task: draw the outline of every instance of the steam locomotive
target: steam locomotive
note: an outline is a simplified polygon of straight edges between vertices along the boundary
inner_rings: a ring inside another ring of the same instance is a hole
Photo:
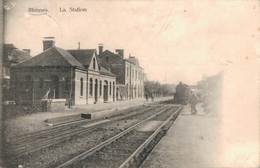
[[[191,94],[191,90],[189,86],[180,82],[176,87],[176,91],[174,95],[174,100],[172,101],[176,104],[178,104],[187,105],[189,103],[189,99]]]

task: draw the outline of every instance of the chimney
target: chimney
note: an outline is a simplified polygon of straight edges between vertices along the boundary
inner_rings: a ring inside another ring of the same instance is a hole
[[[104,44],[100,43],[98,45],[98,54],[101,55],[99,54],[103,53],[103,45]]]
[[[30,49],[21,49],[28,54],[29,56],[30,54]]]
[[[120,56],[123,60],[124,56],[124,49],[116,49],[115,51],[119,56],[120,54]]]
[[[55,46],[55,37],[44,37],[43,42],[43,51],[44,51],[50,48]]]
[[[80,50],[80,42],[78,42],[78,50]]]

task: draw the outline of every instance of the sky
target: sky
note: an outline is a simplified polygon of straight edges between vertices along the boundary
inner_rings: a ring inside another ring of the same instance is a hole
[[[6,9],[5,32],[5,43],[13,43],[18,49],[29,48],[34,56],[42,51],[42,38],[48,36],[55,36],[56,46],[66,49],[71,49],[78,48],[78,42],[80,42],[82,48],[97,48],[98,43],[103,43],[105,49],[113,50],[117,48],[121,48],[125,49],[125,58],[130,54],[138,58],[149,80],[157,80],[163,83],[177,83],[179,80],[189,84],[194,84],[204,76],[212,75],[224,70],[232,64],[240,63],[246,60],[255,60],[257,55],[260,55],[260,18],[260,2],[256,0],[187,0],[183,1],[179,0],[155,0],[129,1],[125,0],[121,1],[117,0],[108,1],[102,0],[98,1],[90,0],[61,0],[7,0],[10,8]],[[48,10],[47,15],[32,15],[28,12],[28,8],[43,8]],[[87,8],[87,12],[60,12],[60,8],[64,8],[68,10],[71,7]]]

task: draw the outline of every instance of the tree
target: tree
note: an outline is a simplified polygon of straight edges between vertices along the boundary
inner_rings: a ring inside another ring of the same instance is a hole
[[[157,81],[147,81],[144,83],[145,95],[150,96],[152,95],[157,97],[160,96],[166,96],[173,95],[173,94],[175,91],[175,85],[173,84],[161,84]]]

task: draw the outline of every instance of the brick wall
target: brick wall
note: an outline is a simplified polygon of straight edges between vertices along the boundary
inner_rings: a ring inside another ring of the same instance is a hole
[[[11,79],[12,95],[14,95],[13,100],[19,103],[22,102],[26,103],[31,103],[35,100],[38,100],[43,98],[49,90],[49,98],[62,98],[69,99],[70,90],[74,88],[73,82],[71,82],[71,78],[73,79],[74,75],[74,71],[70,68],[52,67],[34,67],[32,68],[11,68]],[[72,93],[72,99],[74,96],[72,91]]]

